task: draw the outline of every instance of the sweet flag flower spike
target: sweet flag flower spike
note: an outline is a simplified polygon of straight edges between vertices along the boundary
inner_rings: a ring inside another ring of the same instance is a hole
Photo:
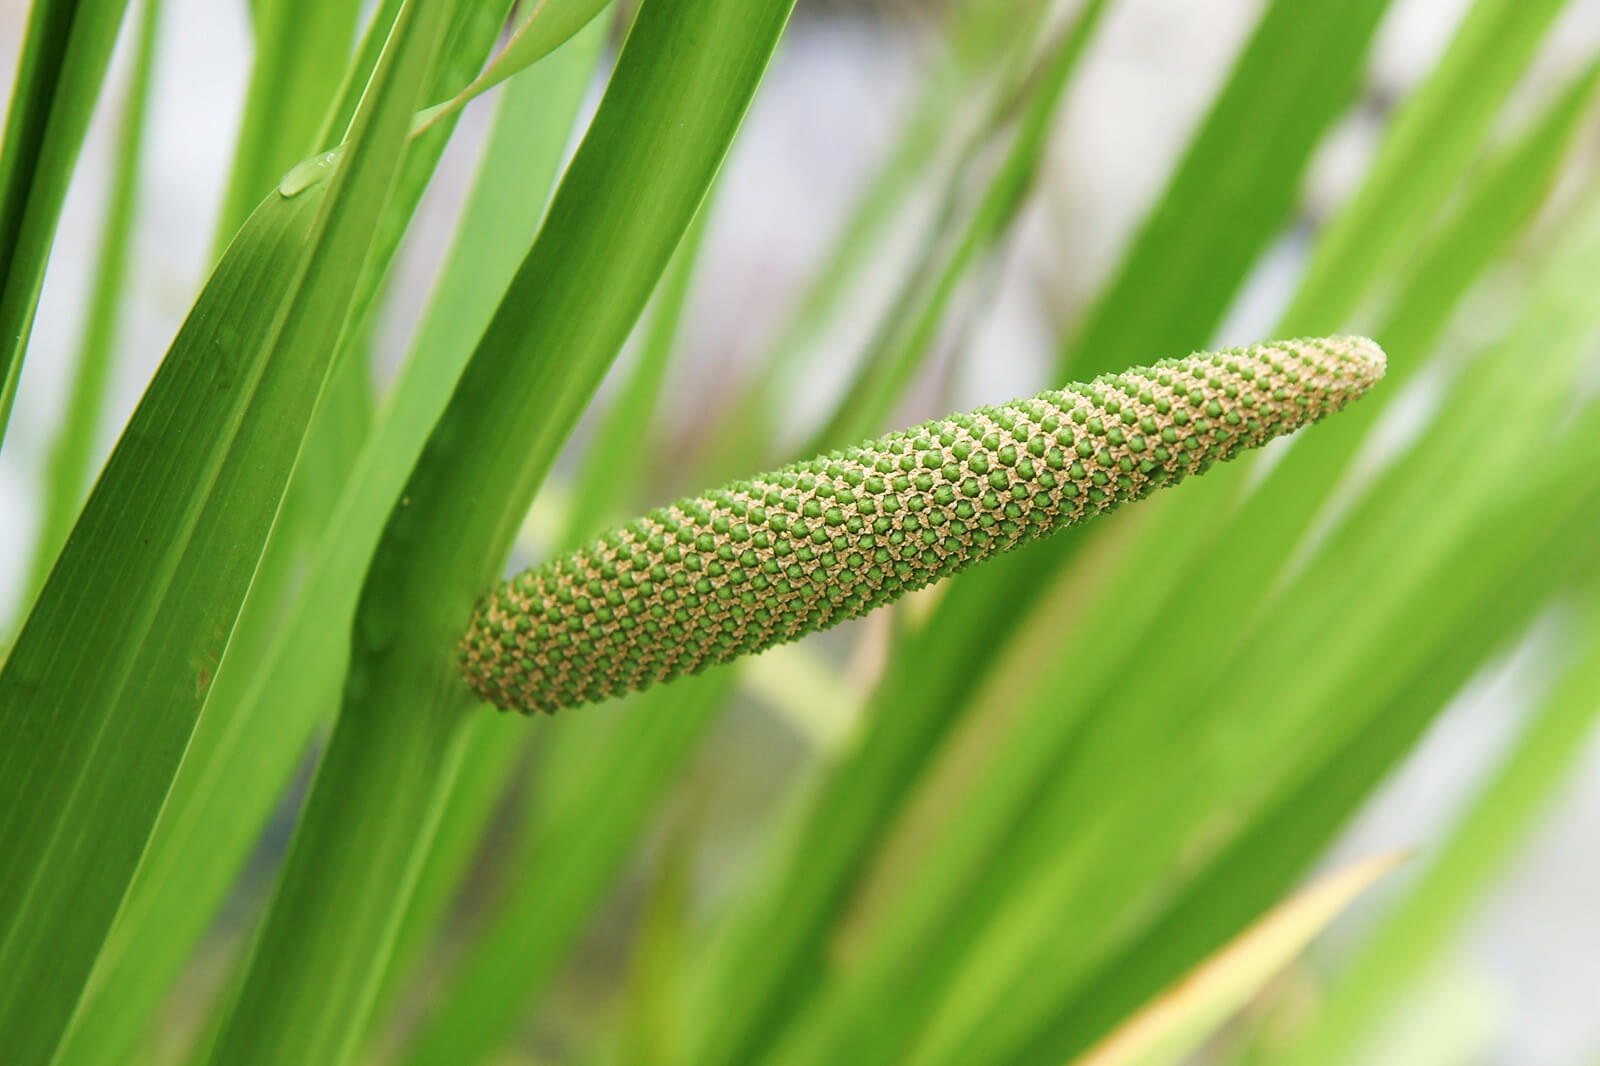
[[[1276,342],[1164,361],[1014,402],[937,420],[665,506],[578,549],[499,585],[480,605],[461,646],[463,673],[475,693],[504,710],[551,712],[621,694],[790,641],[860,615],[986,558],[1107,511],[1339,410],[1383,377],[1386,356],[1368,338],[1336,337]]]

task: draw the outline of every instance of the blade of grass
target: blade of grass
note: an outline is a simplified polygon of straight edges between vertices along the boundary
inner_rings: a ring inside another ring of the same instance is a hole
[[[1565,4],[1564,0],[1477,0],[1424,85],[1415,92],[1392,121],[1367,178],[1351,201],[1327,224],[1281,328],[1291,333],[1337,327],[1349,321],[1372,284],[1395,267],[1427,226],[1434,205],[1442,202],[1481,143],[1496,111],[1532,59],[1546,30]]]
[[[1028,92],[1010,149],[966,218],[952,224],[943,246],[922,259],[886,316],[844,398],[805,452],[812,455],[868,436],[880,429],[927,354],[960,286],[977,262],[991,254],[1011,228],[1033,190],[1070,79],[1108,6],[1105,0],[1093,0],[1082,7],[1058,44],[1049,51],[1027,86]],[[965,191],[958,177],[950,191],[950,201]],[[948,201],[945,214],[957,214],[957,204]]]
[[[288,708],[279,707],[283,736],[251,736],[249,745],[232,761],[217,759],[218,737],[235,738],[240,731],[231,694],[242,662],[252,661],[272,642],[298,571],[300,534],[325,517],[332,500],[317,499],[317,489],[337,479],[346,431],[359,428],[369,400],[365,352],[355,351],[335,369],[305,437],[304,451],[321,466],[317,478],[303,479],[305,459],[298,465],[201,715],[132,880],[52,1062],[53,1066],[95,1063],[111,1066],[130,1060],[181,969],[221,905],[233,874],[256,845],[262,824],[238,825],[230,817],[247,796],[260,794],[263,822],[283,791],[282,782],[267,795],[258,784],[276,757],[295,764],[303,759],[310,729],[296,729],[300,716]],[[197,780],[210,786],[202,802],[193,799]],[[189,844],[187,852],[174,849],[179,840]],[[191,825],[195,831],[184,837],[181,828]]]
[[[598,48],[598,38],[582,48],[562,53],[508,85],[467,211],[409,358],[349,479],[351,488],[327,521],[297,595],[285,611],[251,604],[242,622],[273,635],[265,653],[236,661],[231,648],[208,699],[222,712],[202,718],[119,919],[99,961],[88,1003],[79,1012],[62,1053],[61,1066],[122,1063],[216,911],[279,801],[316,728],[336,706],[362,568],[377,542],[382,524],[498,297],[532,240],[546,200],[535,191],[551,187]]]
[[[1310,5],[1279,0],[1267,9],[1155,209],[1146,217],[1121,266],[1064,350],[1058,376],[1083,378],[1187,351],[1208,342],[1252,266],[1291,217],[1301,176],[1318,142],[1355,98],[1376,27],[1388,6],[1387,0]]]
[[[1230,643],[1230,634],[1211,632],[1203,617],[1242,617],[1255,608],[1320,506],[1333,474],[1347,462],[1384,408],[1371,400],[1305,436],[1235,516],[1225,498],[1237,492],[1238,474],[1221,470],[1191,492],[1199,499],[1212,492],[1210,511],[1227,517],[1232,536],[1197,537],[1193,521],[1170,513],[1153,513],[1142,539],[1127,555],[1138,566],[1120,566],[1098,608],[1067,641],[1057,666],[1047,672],[1027,715],[1015,724],[1010,740],[993,753],[994,765],[1008,767],[964,807],[961,825],[945,833],[925,880],[946,890],[924,893],[916,906],[897,908],[898,940],[905,950],[931,936],[965,885],[989,867],[996,844],[1060,773],[1059,761],[1082,723],[1068,708],[1093,708],[1132,686],[1146,688],[1145,705],[1156,711],[1181,697],[1175,685],[1188,682]],[[1418,265],[1382,334],[1391,345],[1387,387],[1402,383],[1414,370],[1475,276],[1527,221],[1547,190],[1584,113],[1587,78],[1561,100],[1528,138],[1488,170]],[[1165,652],[1169,668],[1158,677],[1138,672],[1142,644],[1158,625],[1178,627],[1190,636]]]
[[[1113,1033],[1075,1061],[1075,1066],[1177,1066],[1198,1051],[1203,1043],[1363,893],[1403,860],[1403,856],[1379,855],[1330,876],[1306,888],[1254,922],[1252,926],[1117,1028]]]
[[[454,365],[457,373],[493,312],[494,294],[514,272],[543,213],[544,200],[528,197],[529,174],[542,175],[544,188],[552,183],[567,139],[556,131],[571,126],[606,37],[606,20],[595,20],[545,62],[515,77],[507,87],[467,217],[459,230],[449,268],[438,284],[429,317],[417,334],[414,359],[445,344],[461,352]],[[537,730],[489,723],[470,739],[458,783],[449,797],[437,838],[427,857],[405,917],[374,1018],[387,1019],[395,999],[421,963],[426,949],[481,843],[489,814],[501,800],[512,775],[525,761]],[[398,494],[406,467],[415,460],[424,440],[418,430],[403,463],[395,465],[387,476],[390,499]],[[382,510],[373,509],[365,551],[369,555],[381,529]],[[357,589],[352,581],[338,613],[346,621],[353,612]],[[425,425],[436,419],[444,404],[444,389],[428,390],[438,400]],[[332,694],[337,684],[332,673],[325,688]],[[507,227],[523,239],[506,241]],[[530,138],[525,130],[538,130],[544,135]]]
[[[255,56],[231,172],[218,222],[217,245],[219,253],[254,205],[293,164],[318,150],[327,149],[342,139],[342,129],[318,143],[328,111],[338,93],[351,51],[361,5],[360,0],[278,0],[263,9],[255,25]]]
[[[526,14],[515,30],[509,43],[499,56],[468,85],[448,101],[430,108],[418,118],[424,128],[441,117],[458,112],[468,102],[519,72],[535,64],[578,33],[610,6],[610,0],[525,0]]]
[[[93,454],[103,418],[106,390],[110,375],[140,191],[140,165],[157,30],[161,14],[161,0],[145,0],[135,39],[133,64],[121,112],[111,190],[77,368],[64,419],[49,453],[44,484],[44,513],[30,566],[23,603],[31,604],[68,535],[89,484]]]
[[[7,970],[45,947],[22,943],[28,928],[51,931],[56,962],[35,984],[9,984],[3,1007],[7,1033],[37,1032],[37,1047],[19,1037],[16,1052],[25,1061],[47,1057],[55,1041],[46,1024],[59,1010],[63,1022],[82,980],[76,965],[87,967],[99,944],[95,921],[108,920],[123,887],[115,875],[131,873],[148,828],[137,815],[153,819],[167,783],[157,774],[142,797],[129,790],[116,797],[118,808],[137,812],[131,824],[94,820],[105,874],[73,885],[82,892],[64,892],[61,862],[45,867],[54,848],[71,840],[65,818],[77,788],[74,776],[99,763],[97,735],[114,723],[120,688],[138,651],[109,634],[93,648],[98,669],[73,663],[50,670],[50,647],[69,652],[96,621],[68,600],[70,585],[91,586],[82,553],[86,544],[112,553],[119,544],[159,544],[159,569],[148,563],[128,569],[121,588],[106,589],[123,607],[100,625],[148,632],[165,584],[171,581],[184,534],[192,527],[198,504],[156,511],[130,529],[107,529],[111,487],[92,495],[80,522],[26,624],[0,678],[8,713],[0,723],[6,732],[3,818],[6,864],[0,919]],[[309,194],[298,201],[270,206],[241,237],[238,257],[224,261],[167,361],[168,373],[152,384],[151,403],[174,410],[187,382],[178,378],[193,353],[226,340],[249,348],[262,347],[272,322],[255,321],[253,334],[236,325],[247,307],[277,303],[295,266],[321,197]],[[130,465],[131,446],[113,454],[101,484],[127,486],[145,464]],[[180,706],[170,729],[177,737],[151,753],[167,752],[168,771],[176,766],[189,725]],[[82,728],[69,732],[51,711],[62,706],[83,706]],[[183,489],[208,485],[222,456],[207,456],[212,467],[184,480]],[[118,734],[150,733],[155,722],[133,720]],[[30,988],[44,994],[41,1001],[24,1006],[16,1001]],[[27,635],[37,625],[61,634],[48,641]],[[72,913],[47,914],[51,901],[74,903]],[[92,688],[82,701],[56,702],[69,692]],[[30,886],[33,877],[44,883],[39,891]],[[31,753],[34,768],[20,761]]]
[[[507,883],[505,906],[482,927],[402,1062],[409,1066],[482,1062],[513,1035],[534,997],[555,972],[661,804],[664,795],[727,700],[735,674],[723,671],[641,694],[617,712],[625,719],[597,736],[565,737],[555,756],[584,758],[596,771],[571,775],[559,801],[534,814],[530,840],[517,857]]]
[[[491,584],[549,464],[623,342],[707,190],[788,17],[787,4],[752,11],[730,0],[648,1],[641,7],[599,111],[558,192],[544,226],[437,423],[378,544],[359,603],[345,700],[241,994],[216,1046],[215,1061],[244,1065],[290,1059],[338,1064],[348,1057],[365,1025],[403,912],[471,726],[471,700],[457,673],[455,646],[480,591]]]
[[[404,128],[392,114],[420,79],[426,52],[409,69],[379,71],[398,91],[359,122],[345,159],[327,182],[294,175],[262,206],[263,229],[279,250],[241,247],[240,258],[271,260],[262,277],[247,265],[225,273],[214,304],[189,319],[194,327],[158,373],[37,602],[0,677],[0,702],[5,703],[3,836],[9,869],[0,893],[0,956],[7,970],[41,975],[0,1000],[0,1024],[21,1034],[18,1062],[35,1062],[51,1054],[146,841],[232,630],[312,413],[403,144]]]
[[[1447,641],[1442,657],[1413,671],[1408,681],[1377,704],[1360,733],[1325,757],[1321,766],[1265,811],[1240,838],[1198,869],[1149,929],[1097,971],[1059,1014],[1053,1029],[1040,1032],[1032,1061],[1058,1061],[1062,1048],[1083,1047],[1151,992],[1155,975],[1180,972],[1185,960],[1204,955],[1222,931],[1248,920],[1251,908],[1293,882],[1327,845],[1368,793],[1420,738],[1435,715],[1488,654],[1505,644],[1506,635],[1529,621],[1553,586],[1568,578],[1574,546],[1596,519],[1600,498],[1590,486],[1587,510],[1546,542],[1528,544],[1529,524],[1512,519],[1509,539],[1522,542],[1529,565],[1501,586],[1504,594],[1517,600],[1504,626],[1499,617],[1470,619],[1453,646]]]
[[[669,708],[649,707],[628,714],[661,724],[661,728],[633,726],[623,737],[584,728],[581,721],[566,717],[553,725],[557,735],[534,737],[566,765],[592,768],[574,787],[589,790],[586,801],[561,806],[551,815],[530,808],[523,819],[533,821],[535,839],[509,862],[506,904],[476,932],[458,967],[460,975],[434,1009],[410,1059],[468,1061],[490,1052],[507,1035],[573,940],[664,791],[725,699],[724,687],[701,687]],[[638,445],[658,398],[710,215],[710,204],[703,206],[680,244],[655,295],[645,326],[639,360],[591,446],[568,527],[567,543],[577,543],[619,505],[644,472],[647,452]],[[438,899],[461,878],[461,862],[437,858],[437,844],[417,895]],[[554,885],[540,873],[551,856],[563,866],[563,877]],[[475,770],[470,751],[462,779]],[[538,791],[534,808],[544,807],[545,793]],[[597,20],[586,32],[599,41]],[[446,812],[457,807],[458,786]],[[545,838],[564,842],[553,849]]]
[[[60,212],[128,0],[42,0],[32,5],[8,111],[4,141],[0,148],[0,339],[0,444],[4,437]]]
[[[1437,848],[1420,880],[1367,938],[1364,947],[1338,972],[1334,989],[1318,1011],[1310,1029],[1279,1053],[1286,1066],[1312,1066],[1339,1061],[1355,1035],[1372,1031],[1437,954],[1502,868],[1507,856],[1526,836],[1530,824],[1567,777],[1600,710],[1600,646],[1596,607],[1591,596],[1577,643],[1584,653],[1576,657],[1559,685],[1542,699],[1508,755],[1475,797],[1449,839]]]

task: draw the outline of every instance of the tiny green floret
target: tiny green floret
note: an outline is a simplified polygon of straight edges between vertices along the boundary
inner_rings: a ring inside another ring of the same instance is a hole
[[[618,695],[780,644],[855,617],[984,559],[1106,511],[1330,414],[1365,392],[1385,372],[1384,352],[1365,338],[1337,337],[1277,342],[1160,362],[1023,400],[927,423],[659,508],[579,549],[506,581],[482,601],[461,646],[464,676],[475,693],[502,709],[545,713]]]

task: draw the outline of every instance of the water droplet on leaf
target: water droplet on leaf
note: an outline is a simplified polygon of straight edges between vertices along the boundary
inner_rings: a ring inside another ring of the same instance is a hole
[[[297,164],[285,174],[278,186],[278,193],[285,198],[292,198],[309,188],[326,180],[337,166],[342,150],[336,149],[310,157]]]

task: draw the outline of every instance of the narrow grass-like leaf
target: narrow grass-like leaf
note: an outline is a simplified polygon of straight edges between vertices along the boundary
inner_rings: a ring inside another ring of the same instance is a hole
[[[69,532],[89,484],[92,458],[102,421],[105,396],[115,353],[114,339],[123,303],[124,287],[141,186],[139,172],[156,37],[162,8],[161,0],[146,0],[137,29],[133,64],[120,117],[114,174],[87,318],[66,413],[50,451],[45,479],[44,512],[30,566],[24,604],[31,603]]]
[[[334,369],[306,435],[302,460],[291,482],[206,703],[138,867],[54,1059],[53,1066],[113,1066],[130,1060],[184,963],[216,915],[233,874],[259,838],[260,822],[240,825],[235,813],[254,796],[265,811],[281,798],[283,784],[269,773],[278,759],[293,763],[303,759],[309,731],[294,707],[278,706],[279,734],[250,736],[236,747],[219,746],[219,738],[235,739],[245,730],[232,694],[244,662],[255,661],[272,643],[297,572],[301,534],[325,519],[330,500],[317,498],[348,466],[345,435],[361,430],[370,399],[364,353],[357,350]],[[306,456],[314,456],[320,468],[315,478],[304,478]]]
[[[418,118],[423,125],[430,124],[442,116],[456,112],[468,102],[519,72],[532,66],[574,36],[610,6],[610,0],[528,0],[524,5],[526,12],[505,49],[482,73],[450,100],[430,108]]]
[[[248,603],[240,628],[264,629],[272,638],[260,657],[226,657],[208,701],[221,713],[203,715],[118,921],[98,963],[94,983],[64,1045],[62,1066],[125,1062],[135,1041],[224,899],[298,765],[315,728],[335,708],[347,653],[347,637],[362,570],[381,532],[383,521],[504,285],[530,244],[546,199],[536,192],[551,185],[593,62],[594,41],[588,49],[554,55],[547,64],[508,85],[477,187],[409,359],[354,467],[347,491],[315,542],[307,573],[290,605]]]
[[[647,1],[640,10],[599,111],[562,184],[541,232],[459,382],[380,538],[359,603],[345,700],[241,994],[213,1054],[218,1063],[267,1063],[286,1058],[336,1064],[346,1060],[365,1026],[398,926],[460,757],[473,705],[456,675],[454,645],[481,590],[491,582],[554,455],[618,351],[711,183],[787,19],[787,4],[753,11],[730,0]]]
[[[360,0],[278,0],[265,8],[256,22],[254,61],[231,172],[218,223],[217,248],[223,248],[257,201],[289,167],[318,150],[329,148],[343,138],[344,129],[333,130],[324,144],[317,143],[347,67],[361,5]]]
[[[865,437],[879,429],[926,356],[962,282],[969,278],[973,265],[991,253],[1011,227],[1031,193],[1070,79],[1108,6],[1105,0],[1090,0],[1040,63],[1035,76],[1026,80],[1028,92],[1009,151],[965,218],[951,225],[942,246],[919,262],[885,319],[851,385],[808,450],[819,451]],[[948,195],[952,201],[966,191],[958,177]],[[959,215],[955,203],[946,203],[945,216]]]
[[[596,20],[544,62],[509,81],[480,170],[480,176],[446,270],[436,288],[429,314],[414,340],[414,362],[443,347],[461,352],[453,364],[457,373],[493,312],[492,291],[503,288],[531,242],[545,203],[527,194],[530,173],[549,187],[567,140],[559,131],[572,124],[605,37],[604,20]],[[533,746],[531,733],[485,722],[469,740],[458,785],[450,794],[437,837],[426,859],[402,926],[374,1018],[380,1024],[388,1019],[390,1005],[415,972],[483,841],[482,836],[512,777]],[[403,463],[394,464],[384,480],[397,495],[406,467],[414,460],[425,438],[418,431]],[[367,537],[368,554],[381,529],[381,511],[373,510]],[[352,582],[338,613],[346,619],[353,612],[357,590]],[[426,424],[436,419],[446,397],[435,387],[436,406]]]
[[[1401,861],[1399,856],[1383,855],[1355,864],[1304,889],[1266,915],[1124,1023],[1104,1040],[1073,1062],[1077,1066],[1177,1066],[1192,1056],[1229,1016],[1236,1012],[1357,898]]]
[[[1290,0],[1276,0],[1263,16],[1155,209],[1148,215],[1116,275],[1088,315],[1063,356],[1061,376],[1093,375],[1208,342],[1250,268],[1291,215],[1303,170],[1322,135],[1349,106],[1361,82],[1365,56],[1388,0],[1363,0],[1339,4],[1306,4]]]
[[[1497,109],[1530,62],[1548,26],[1565,5],[1565,0],[1476,0],[1446,52],[1389,127],[1371,171],[1354,198],[1327,225],[1281,328],[1300,329],[1333,328],[1348,321],[1371,286],[1398,263],[1429,223],[1431,206],[1443,200],[1480,144]]]
[[[627,710],[662,727],[599,735],[572,719],[555,724],[562,736],[530,738],[555,743],[556,758],[594,769],[586,778],[592,798],[562,805],[554,813],[532,808],[527,813],[535,839],[513,858],[506,873],[508,900],[476,930],[453,983],[431,1014],[411,1059],[426,1062],[434,1044],[455,1061],[468,1061],[502,1042],[536,990],[549,977],[681,764],[725,697],[725,686],[703,686],[665,706]],[[570,542],[581,541],[585,524],[599,521],[618,505],[647,466],[639,426],[649,421],[672,350],[698,253],[708,227],[709,205],[704,205],[676,252],[648,313],[639,362],[605,420],[585,461],[586,477],[568,524]],[[437,903],[460,878],[460,851],[453,859],[436,842],[406,921]],[[499,751],[470,749],[444,816],[458,812],[477,790],[468,774],[492,774]],[[542,866],[557,853],[565,875],[555,883],[542,876]],[[597,48],[603,27],[597,20],[581,34]]]
[[[985,1047],[999,1049],[1048,1014],[1078,1038],[1093,1038],[1086,1012],[1068,1009],[1059,987],[1023,986],[1023,974],[1049,968],[1068,983],[1062,960],[1069,951],[1076,969],[1097,957],[1082,936],[1116,926],[1114,911],[1138,906],[1137,888],[1175,861],[1189,835],[1204,831],[1202,813],[1223,808],[1245,818],[1370,720],[1365,715],[1445,648],[1453,625],[1480,617],[1482,604],[1551,587],[1566,556],[1528,538],[1546,523],[1561,529],[1572,492],[1561,487],[1580,461],[1520,485],[1516,499],[1484,499],[1477,478],[1453,464],[1462,447],[1480,447],[1485,423],[1500,427],[1476,474],[1513,481],[1568,445],[1549,438],[1588,326],[1576,282],[1593,256],[1591,224],[1554,275],[1547,298],[1529,310],[1521,340],[1477,374],[1469,395],[1456,398],[1446,425],[1436,428],[1394,482],[1371,494],[1368,518],[1354,523],[1274,612],[1258,616],[1204,675],[1187,677],[1180,705],[1196,709],[1179,724],[1145,693],[1080,694],[1107,704],[1058,769],[1057,782],[1030,817],[1030,837],[1011,839],[999,860],[1016,872],[1036,861],[1053,870],[1012,917],[1009,948],[990,938],[987,962],[967,960],[968,973],[947,998],[970,1015],[963,1025],[946,1012],[937,1028],[965,1028],[967,1040],[946,1043],[947,1054],[930,1061],[959,1061],[982,1027]],[[1127,811],[1114,817],[1102,800],[1135,764],[1146,792],[1124,797]],[[1128,833],[1140,833],[1141,849],[1111,852],[1118,861],[1092,861],[1093,851]],[[1511,355],[1525,347],[1548,357],[1541,376],[1529,378]],[[1509,572],[1528,564],[1551,552],[1543,582],[1511,581]],[[1029,1043],[1030,1062],[1062,1054],[1062,1035]],[[985,883],[990,899],[1022,875],[991,870]],[[1049,910],[1067,906],[1075,913],[1074,925],[1055,934]],[[1513,524],[1523,535],[1489,538],[1483,523]],[[973,921],[986,907],[968,897],[961,921]],[[1210,846],[1221,849],[1243,826],[1231,824]],[[1231,931],[1212,925],[1202,953]],[[1283,661],[1299,664],[1290,675],[1269,666]],[[987,996],[990,1008],[974,1012],[973,1000]],[[1503,621],[1514,627],[1523,616],[1509,611]]]
[[[9,986],[0,1002],[0,1028],[18,1032],[17,1062],[37,1062],[51,1054],[133,871],[227,644],[322,385],[403,144],[405,125],[396,118],[420,82],[426,51],[407,68],[380,71],[394,92],[358,122],[345,158],[330,180],[310,185],[296,173],[262,205],[258,238],[245,243],[208,291],[214,303],[195,314],[137,411],[0,674],[0,702],[6,706],[1,834],[8,867],[0,894],[0,969],[38,974],[37,980]]]
[[[0,444],[4,437],[60,212],[128,0],[42,0],[30,6],[28,24],[9,107],[3,144],[0,148],[0,339]]]
[[[636,494],[638,483],[649,471],[640,441],[649,437],[649,429],[675,348],[694,273],[712,214],[712,203],[706,203],[678,249],[656,295],[644,327],[637,360],[623,388],[597,430],[580,472],[579,485],[568,520],[567,546],[574,546],[617,518]]]
[[[626,718],[597,736],[594,729],[582,729],[584,735],[564,738],[551,757],[582,757],[595,771],[569,773],[565,789],[541,793],[544,809],[533,811],[530,836],[507,880],[505,905],[487,919],[403,1060],[406,1066],[449,1066],[481,1062],[512,1036],[538,991],[552,978],[688,759],[730,694],[732,677],[724,672],[646,693],[617,709]]]
[[[1557,688],[1540,700],[1513,746],[1441,847],[1427,847],[1428,868],[1399,904],[1370,932],[1365,946],[1335,975],[1335,986],[1306,1031],[1277,1056],[1287,1066],[1312,1066],[1340,1061],[1357,1034],[1371,1032],[1401,1000],[1407,987],[1434,958],[1503,866],[1504,861],[1556,789],[1566,780],[1600,709],[1600,646],[1596,643],[1595,602],[1589,602],[1577,644],[1580,653]]]
[[[55,1044],[49,1023],[63,1024],[138,855],[199,707],[174,706],[167,729],[142,707],[117,715],[139,645],[124,635],[148,633],[203,500],[184,500],[214,479],[227,442],[225,424],[216,426],[217,448],[202,450],[200,432],[187,433],[190,449],[162,448],[167,464],[134,453],[150,445],[135,435],[112,458],[78,525],[0,675],[0,692],[6,705],[3,784],[4,886],[0,888],[0,953],[8,973],[33,972],[36,980],[7,984],[0,1015],[20,1062],[44,1061]],[[243,412],[200,405],[200,396],[218,392],[219,361],[200,363],[205,351],[264,348],[272,322],[244,318],[246,308],[277,307],[314,219],[320,194],[310,193],[294,201],[270,204],[240,238],[237,257],[223,262],[148,394],[150,409],[201,412],[213,423]],[[81,794],[78,786],[114,770],[119,745],[162,757],[141,796],[120,776],[115,788]],[[111,489],[135,484],[158,505],[148,515],[124,511]],[[219,659],[224,639],[213,638],[213,648],[202,648],[186,688],[205,692],[207,660]],[[108,581],[98,562],[140,550],[152,557],[120,569],[121,578]],[[98,875],[84,878],[70,860],[92,839]],[[160,443],[153,416],[133,424]],[[95,616],[91,591],[117,606]],[[103,756],[99,737],[120,722]],[[229,384],[229,391],[243,392],[248,381]]]

